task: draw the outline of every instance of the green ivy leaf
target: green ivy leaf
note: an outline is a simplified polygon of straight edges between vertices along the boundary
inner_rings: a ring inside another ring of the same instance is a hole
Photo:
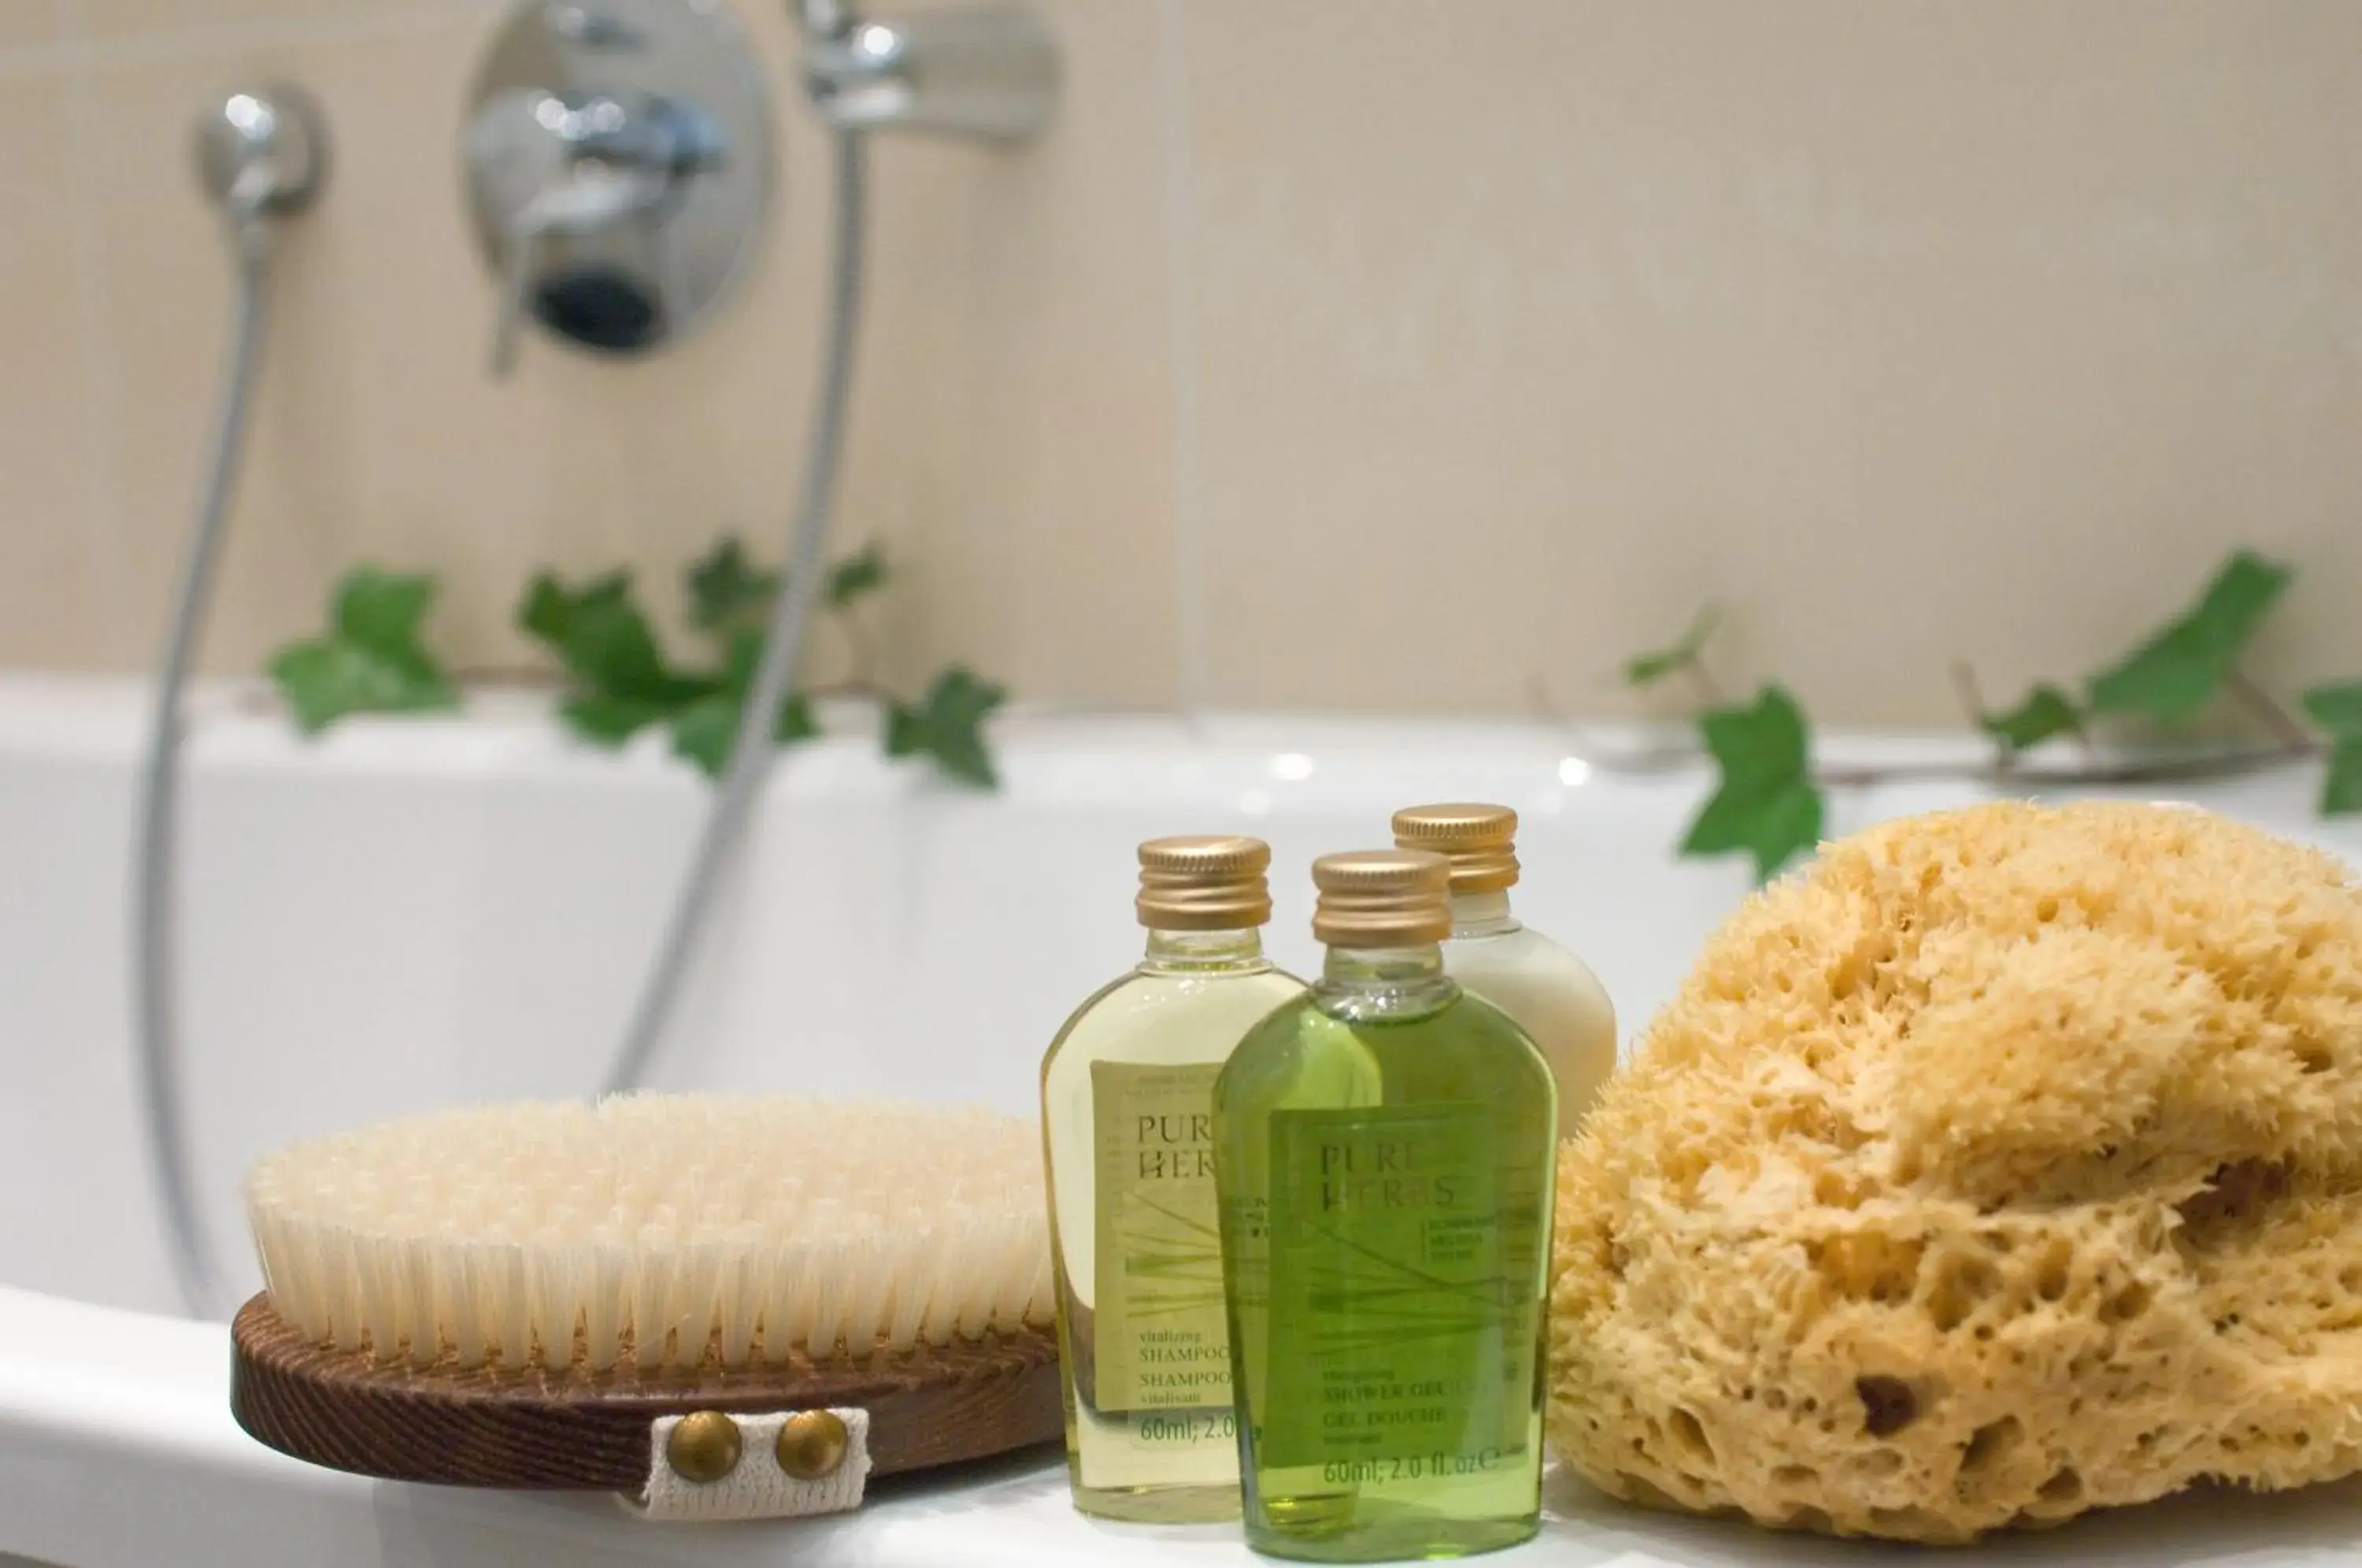
[[[763,650],[766,636],[758,632],[742,632],[734,638],[723,679],[723,690],[731,706],[731,733],[734,734],[738,712],[752,686]],[[773,727],[773,739],[782,745],[818,735],[820,728],[803,694],[790,691],[783,700]]]
[[[337,633],[358,645],[393,653],[420,653],[418,639],[421,624],[437,590],[430,575],[384,573],[364,565],[348,572],[339,585],[332,613]]]
[[[618,571],[572,589],[546,571],[535,578],[517,613],[518,626],[555,652],[576,689],[559,704],[559,716],[572,733],[593,745],[618,747],[645,728],[672,719],[678,731],[679,715],[724,690],[723,677],[675,671],[667,664],[649,621],[635,599],[628,573]]]
[[[674,753],[695,765],[710,778],[718,778],[725,769],[764,642],[762,633],[747,629],[734,635],[718,690],[688,703],[672,713],[669,725]],[[790,693],[783,701],[773,729],[773,740],[783,745],[809,738],[819,732],[807,700],[800,693]]]
[[[570,731],[595,744],[615,747],[654,724],[668,729],[673,752],[712,778],[725,770],[764,646],[766,621],[782,578],[754,565],[736,538],[725,537],[685,573],[692,623],[722,644],[720,663],[710,669],[679,669],[668,663],[650,622],[635,600],[629,573],[618,571],[572,586],[546,571],[535,578],[517,611],[517,625],[556,654],[570,680],[558,712]],[[886,739],[891,755],[926,755],[953,777],[988,787],[997,781],[980,725],[1006,698],[1002,690],[957,667],[940,676],[921,702],[888,704]],[[885,585],[889,573],[883,552],[874,543],[834,563],[826,583],[830,605],[840,609]],[[819,733],[807,698],[792,693],[783,700],[771,728],[774,741],[787,745]]]
[[[1696,666],[1705,645],[1719,624],[1720,612],[1717,606],[1708,605],[1701,609],[1689,626],[1674,643],[1665,647],[1635,655],[1625,662],[1622,673],[1627,683],[1637,688],[1648,687],[1672,674]]]
[[[2290,569],[2243,548],[2220,568],[2196,603],[2116,665],[2091,678],[2086,692],[2094,712],[2141,715],[2168,726],[2189,721],[2216,695],[2234,670],[2240,653],[2291,579]]]
[[[2324,817],[2362,812],[2362,734],[2349,734],[2339,737],[2332,745],[2327,761],[2319,808]]]
[[[595,580],[578,591],[567,588],[554,573],[544,570],[532,580],[515,614],[515,623],[519,629],[563,656],[575,616],[584,608],[627,598],[630,591],[629,573],[621,571]]]
[[[1790,859],[1817,844],[1824,818],[1824,802],[1809,774],[1809,733],[1803,714],[1790,693],[1775,684],[1763,687],[1753,705],[1713,709],[1699,718],[1702,737],[1719,771],[1719,784],[1693,823],[1681,848],[1683,855],[1698,857],[1742,850],[1752,857],[1759,879],[1766,880]]]
[[[743,695],[751,689],[766,642],[765,632],[756,629],[743,629],[733,635],[727,646],[720,683],[723,691],[734,697]]]
[[[2301,699],[2304,711],[2323,729],[2334,736],[2362,735],[2362,681],[2316,686],[2302,692]]]
[[[686,573],[692,624],[703,631],[725,633],[762,624],[784,582],[784,574],[755,567],[736,536],[725,536]],[[840,611],[884,587],[889,572],[882,547],[874,542],[833,563],[826,581],[826,602]]]
[[[301,730],[313,734],[347,714],[366,712],[415,712],[450,709],[458,705],[458,692],[420,641],[420,626],[437,590],[431,576],[386,573],[363,565],[347,573],[338,585],[326,634],[289,645],[272,657],[268,667]]]
[[[827,600],[833,608],[843,609],[883,587],[888,580],[888,567],[881,546],[872,541],[853,554],[840,559],[832,568],[827,585]]]
[[[301,730],[315,734],[342,717],[358,712],[389,712],[447,710],[457,706],[457,693],[428,661],[392,658],[345,639],[326,637],[292,644],[276,654],[268,667]]]
[[[711,778],[718,778],[727,767],[745,701],[743,692],[705,697],[675,712],[669,725],[674,753],[695,765]],[[790,694],[783,702],[772,736],[782,745],[803,739],[819,733],[808,703],[800,694]]]
[[[1979,726],[2013,752],[2027,749],[2059,734],[2076,732],[2081,726],[2082,716],[2070,697],[2058,686],[2040,682],[2013,709],[1979,717]]]
[[[816,736],[820,732],[820,727],[807,699],[800,693],[791,693],[784,700],[774,728],[774,739],[783,745]]]
[[[718,778],[726,767],[743,702],[740,699],[717,696],[702,699],[675,712],[669,724],[673,754],[690,761],[710,778]]]
[[[663,719],[667,711],[663,704],[594,694],[568,698],[560,703],[558,712],[568,728],[579,737],[609,748],[620,747],[642,729]]]
[[[985,719],[1006,701],[1005,689],[979,679],[964,667],[955,666],[939,675],[923,699],[918,704],[891,703],[888,711],[885,744],[889,756],[929,755],[942,770],[955,778],[983,788],[995,788],[999,781],[980,727]]]
[[[2362,812],[2362,681],[2315,686],[2302,693],[2301,700],[2306,713],[2331,736],[2319,809],[2325,817]]]
[[[734,535],[719,540],[711,552],[689,569],[686,577],[692,624],[701,630],[716,632],[762,621],[780,586],[780,574],[754,567]]]
[[[650,623],[635,598],[629,572],[616,571],[574,590],[546,570],[535,578],[518,612],[517,625],[553,651],[568,673],[592,696],[668,708],[710,693],[717,686],[713,679],[675,672],[666,662]]]

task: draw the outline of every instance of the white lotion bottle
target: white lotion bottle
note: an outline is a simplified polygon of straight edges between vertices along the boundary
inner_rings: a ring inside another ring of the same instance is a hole
[[[1520,878],[1515,850],[1518,814],[1507,806],[1476,802],[1414,806],[1396,812],[1391,823],[1397,847],[1442,853],[1451,862],[1451,938],[1442,944],[1446,971],[1462,986],[1505,1012],[1534,1039],[1553,1075],[1558,1093],[1559,1136],[1571,1137],[1616,1064],[1617,1031],[1613,1002],[1593,971],[1573,952],[1520,922],[1510,910],[1509,890]]]

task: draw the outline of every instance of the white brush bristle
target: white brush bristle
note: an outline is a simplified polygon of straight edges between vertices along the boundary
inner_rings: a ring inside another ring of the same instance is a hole
[[[248,1180],[248,1208],[274,1311],[314,1342],[416,1365],[666,1368],[860,1354],[1048,1322],[1052,1311],[1050,1254],[1037,1132],[1030,1122],[976,1110],[772,1098],[638,1094],[590,1104],[526,1104],[445,1112],[304,1143],[261,1161]]]

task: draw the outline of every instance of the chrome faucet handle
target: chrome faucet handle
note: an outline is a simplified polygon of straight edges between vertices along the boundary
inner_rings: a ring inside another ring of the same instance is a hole
[[[530,311],[540,268],[553,240],[590,241],[636,226],[652,238],[682,198],[687,182],[726,161],[727,145],[719,128],[697,109],[652,94],[528,91],[504,94],[484,105],[470,127],[469,141],[480,206],[498,215],[498,269],[502,280],[491,365],[496,378],[512,370],[522,323]],[[637,286],[647,295],[650,326],[659,326],[676,288],[668,268],[656,268]]]
[[[496,379],[505,378],[513,369],[522,323],[529,312],[543,242],[550,237],[595,234],[656,208],[663,200],[668,182],[637,170],[616,172],[583,172],[536,195],[513,215],[502,260],[503,280],[490,369]]]
[[[719,0],[519,0],[497,35],[472,96],[463,141],[477,234],[498,284],[491,363],[496,377],[512,369],[525,324],[604,353],[640,354],[677,337],[707,316],[737,279],[762,227],[771,160],[769,113],[745,43]]]

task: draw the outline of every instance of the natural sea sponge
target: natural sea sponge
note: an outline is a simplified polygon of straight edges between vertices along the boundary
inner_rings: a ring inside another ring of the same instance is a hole
[[[1624,1499],[1701,1511],[1735,1509],[1765,1525],[1942,1542],[2160,1496],[2207,1477],[2272,1490],[2362,1471],[2362,895],[2336,860],[2196,810],[2105,803],[2047,809],[2014,802],[1896,823],[1827,846],[1805,871],[1757,897],[1721,931],[1562,1156],[1552,1275],[1549,1432],[1558,1451],[1593,1482]]]

